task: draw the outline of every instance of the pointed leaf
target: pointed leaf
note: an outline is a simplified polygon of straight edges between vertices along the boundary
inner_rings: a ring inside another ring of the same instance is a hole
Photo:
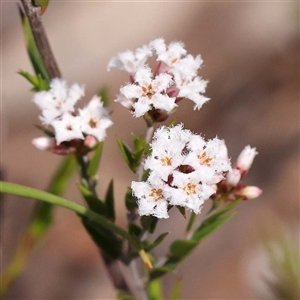
[[[180,206],[176,206],[176,207],[180,213],[185,219],[186,217],[186,213],[185,208]]]
[[[36,92],[45,90],[49,90],[49,85],[47,81],[42,78],[40,74],[39,74],[36,76],[32,75],[25,71],[21,70],[17,73],[19,74],[28,80],[33,86],[32,91],[36,91]]]
[[[148,252],[160,244],[165,238],[169,233],[170,232],[166,232],[162,234],[161,234],[153,243],[146,247],[145,248],[146,251]]]
[[[107,209],[108,217],[111,221],[115,221],[115,216],[114,199],[114,189],[113,180],[111,180],[105,197],[105,202]]]
[[[134,223],[129,223],[128,227],[129,229],[129,233],[132,235],[136,235],[134,236],[139,237],[142,232],[142,228],[137,225]]]
[[[107,209],[106,205],[89,190],[84,186],[81,184],[77,184],[77,186],[80,191],[82,195],[85,199],[87,203],[89,208],[95,212],[101,215],[105,216],[107,213]]]
[[[154,233],[158,220],[158,219],[152,216],[142,216],[141,219],[141,224],[143,229],[149,231],[150,233]]]
[[[232,218],[235,214],[235,212],[231,212],[224,215],[219,216],[217,219],[214,219],[209,222],[205,222],[196,230],[192,236],[192,240],[199,242],[200,241],[217,229],[222,225]]]
[[[131,150],[117,137],[117,142],[122,154],[125,161],[129,167],[134,173],[135,171],[133,167],[134,164],[132,163],[134,162],[133,159]]]
[[[94,177],[97,174],[101,159],[103,148],[104,143],[102,142],[100,142],[97,146],[97,147],[92,158],[89,163],[88,170],[88,174],[90,177]]]
[[[150,273],[150,281],[153,280],[157,279],[157,278],[161,277],[166,274],[171,273],[175,273],[175,270],[172,268],[164,267],[161,267],[157,268],[153,268]]]
[[[119,258],[122,253],[122,241],[116,237],[114,233],[112,231],[102,227],[102,226],[92,221],[85,217],[81,217],[84,226],[88,232],[95,243],[107,257],[113,260]]]
[[[55,134],[51,131],[39,125],[35,125],[35,127],[36,127],[48,136],[48,137],[55,138]]]
[[[128,211],[138,208],[137,202],[135,198],[133,197],[132,193],[132,189],[128,187],[128,188],[125,195],[125,203],[127,210],[130,210]]]
[[[50,82],[50,78],[47,72],[40,55],[35,42],[30,25],[28,19],[23,13],[21,10],[19,10],[21,18],[24,36],[28,54],[36,75],[40,74],[45,81]]]

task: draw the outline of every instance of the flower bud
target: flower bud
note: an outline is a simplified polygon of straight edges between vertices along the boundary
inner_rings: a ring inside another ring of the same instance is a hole
[[[34,138],[32,141],[32,143],[37,149],[42,150],[48,150],[52,149],[55,145],[55,143],[54,139],[47,137],[41,137],[37,138]]]
[[[226,179],[226,183],[230,186],[236,186],[239,182],[241,178],[241,174],[239,170],[237,169],[232,169],[232,171],[229,171],[227,174]]]
[[[256,148],[251,148],[249,145],[245,147],[240,154],[237,159],[236,166],[236,168],[238,168],[242,171],[248,171],[250,168],[253,162],[254,158],[258,153],[256,150]]]
[[[262,191],[262,190],[255,186],[246,186],[235,193],[236,196],[240,196],[247,200],[256,198],[261,195]]]
[[[98,142],[96,138],[93,136],[90,135],[86,136],[84,141],[84,145],[90,149],[96,148],[94,147],[96,146]]]

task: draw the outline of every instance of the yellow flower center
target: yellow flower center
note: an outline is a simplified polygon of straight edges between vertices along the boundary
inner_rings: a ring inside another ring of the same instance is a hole
[[[188,183],[183,189],[186,193],[187,195],[196,194],[196,185],[191,183]]]
[[[142,90],[143,92],[142,97],[148,97],[149,99],[153,98],[151,97],[157,93],[153,90],[152,84],[149,84],[148,87],[144,87],[143,85]]]
[[[210,161],[211,163],[212,158],[208,157],[206,152],[205,150],[202,154],[197,156],[199,160],[201,165],[205,165],[210,166]]]
[[[91,128],[96,128],[98,123],[99,122],[91,118],[89,121],[89,123],[88,123]]]
[[[167,166],[171,166],[171,158],[170,158],[166,156],[166,157],[160,159],[162,163],[162,165]]]
[[[151,197],[154,197],[155,201],[156,201],[160,200],[164,198],[162,194],[162,190],[160,189],[156,189],[154,188],[150,191],[152,192],[148,195]]]

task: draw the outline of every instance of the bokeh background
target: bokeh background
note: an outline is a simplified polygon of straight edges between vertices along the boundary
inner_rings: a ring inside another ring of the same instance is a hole
[[[177,120],[185,123],[185,127],[211,138],[215,136],[225,139],[233,162],[245,145],[256,146],[259,153],[245,183],[261,187],[264,192],[260,198],[238,205],[238,213],[232,220],[203,242],[191,256],[180,266],[178,274],[167,276],[164,281],[167,297],[174,281],[179,277],[183,278],[181,299],[265,299],[269,296],[261,276],[268,273],[267,261],[261,250],[260,241],[277,235],[282,229],[299,245],[299,2],[172,2],[56,1],[52,0],[43,18],[47,33],[64,78],[69,82],[86,83],[86,101],[102,86],[108,86],[115,126],[109,130],[99,177],[99,192],[101,196],[110,178],[115,177],[117,200],[117,224],[126,225],[123,195],[129,182],[134,178],[122,160],[115,141],[116,134],[130,144],[130,133],[143,134],[145,127],[142,120],[133,119],[126,109],[113,102],[114,97],[121,85],[128,81],[127,74],[118,70],[106,71],[107,63],[112,56],[127,49],[134,49],[158,37],[164,37],[168,43],[174,40],[184,41],[188,52],[194,55],[201,54],[205,65],[200,75],[210,81],[206,95],[212,100],[199,111],[193,111],[193,105],[187,101],[181,103],[176,115]],[[41,134],[33,125],[38,123],[38,110],[31,101],[32,95],[29,84],[16,73],[20,69],[32,72],[24,45],[17,5],[17,1],[1,1],[2,41],[2,56],[1,77],[2,89],[1,154],[5,180],[37,188],[44,189],[61,158],[46,152],[37,151],[31,144],[31,139]],[[55,212],[55,223],[47,235],[31,255],[27,270],[11,287],[6,299],[115,299],[115,295],[96,248],[74,214],[58,207]],[[35,201],[6,196],[1,207],[2,259],[1,270],[5,269],[11,258],[19,236],[28,223]],[[165,251],[172,238],[183,234],[187,222],[175,210],[170,219],[160,222],[160,231],[172,231],[160,251]],[[79,180],[75,179],[65,197],[79,203],[83,203],[73,185]]]

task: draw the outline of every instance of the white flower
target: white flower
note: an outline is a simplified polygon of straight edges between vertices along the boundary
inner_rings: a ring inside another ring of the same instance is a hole
[[[172,84],[172,77],[168,74],[161,74],[157,75],[153,80],[152,75],[150,68],[145,67],[139,69],[136,73],[134,79],[137,84],[129,84],[121,88],[120,91],[126,98],[131,99],[138,99],[133,105],[134,111],[133,113],[135,117],[139,117],[144,115],[145,113],[153,108],[160,109],[169,112],[173,110],[177,106],[175,103],[175,98],[172,98],[165,94],[166,89]]]
[[[240,182],[241,176],[240,170],[236,169],[232,169],[232,171],[229,171],[227,174],[226,179],[226,183],[230,186],[235,186]]]
[[[54,147],[55,146],[55,142],[53,138],[45,137],[37,137],[39,138],[34,138],[32,141],[32,143],[37,149],[42,150],[48,150]]]
[[[194,172],[187,174],[176,171],[173,174],[172,186],[174,186],[177,188],[168,188],[168,192],[170,193],[170,199],[169,203],[172,205],[176,205],[184,207],[184,208],[192,210],[196,214],[200,213],[202,204],[216,191],[210,186],[205,184],[199,183],[199,178],[197,172]]]
[[[167,46],[162,38],[150,42],[150,46],[152,46],[156,52],[158,56],[157,61],[161,61],[169,66],[172,66],[178,62],[182,56],[184,56],[187,52],[184,47],[184,43],[180,42],[172,42]]]
[[[255,157],[258,153],[256,150],[256,148],[251,148],[249,145],[245,147],[240,154],[237,159],[236,166],[236,168],[238,168],[242,171],[248,171],[250,168],[252,164]]]
[[[151,185],[146,182],[132,182],[131,186],[134,196],[138,198],[139,212],[140,215],[152,215],[158,218],[169,218],[167,211],[168,205],[166,200],[163,194],[164,182],[157,183],[156,185]]]
[[[106,136],[106,129],[113,125],[113,124],[107,111],[103,106],[103,104],[98,96],[94,96],[89,103],[84,109],[79,109],[79,115],[81,118],[81,128],[82,132],[88,135],[92,135],[98,139],[98,141],[103,141]]]
[[[228,158],[222,158],[220,152],[224,151],[224,142],[216,138],[212,140],[206,141],[200,136],[195,134],[188,130],[184,130],[182,125],[178,125],[170,128],[163,126],[156,130],[151,145],[151,153],[145,161],[144,168],[150,170],[147,182],[139,183],[136,182],[132,183],[133,193],[138,200],[139,209],[145,214],[145,202],[150,207],[147,211],[148,214],[159,215],[151,210],[156,201],[164,199],[167,205],[173,205],[180,206],[198,213],[200,212],[201,206],[215,191],[212,185],[218,183],[224,178],[224,174],[232,169]],[[139,207],[143,205],[142,209]]]
[[[50,90],[46,91],[37,92],[34,97],[33,100],[40,109],[42,110],[40,118],[44,124],[50,124],[56,119],[61,116],[65,113],[70,112],[74,112],[74,106],[79,99],[84,95],[84,87],[77,84],[74,84],[68,89],[66,82],[62,79],[56,78],[51,81],[50,86]]]
[[[135,53],[129,50],[118,54],[118,55],[110,60],[107,68],[109,72],[112,67],[116,67],[122,70],[124,70],[133,75],[137,70],[140,67],[144,66],[145,63],[150,56],[152,56],[152,52],[149,46],[145,45],[142,47],[137,49]]]
[[[58,146],[61,142],[68,141],[69,141],[73,139],[84,139],[83,132],[82,134],[81,128],[82,124],[81,122],[81,118],[77,116],[74,116],[68,113],[67,113],[62,116],[60,120],[53,120],[52,125],[55,130],[55,136],[57,144]]]

